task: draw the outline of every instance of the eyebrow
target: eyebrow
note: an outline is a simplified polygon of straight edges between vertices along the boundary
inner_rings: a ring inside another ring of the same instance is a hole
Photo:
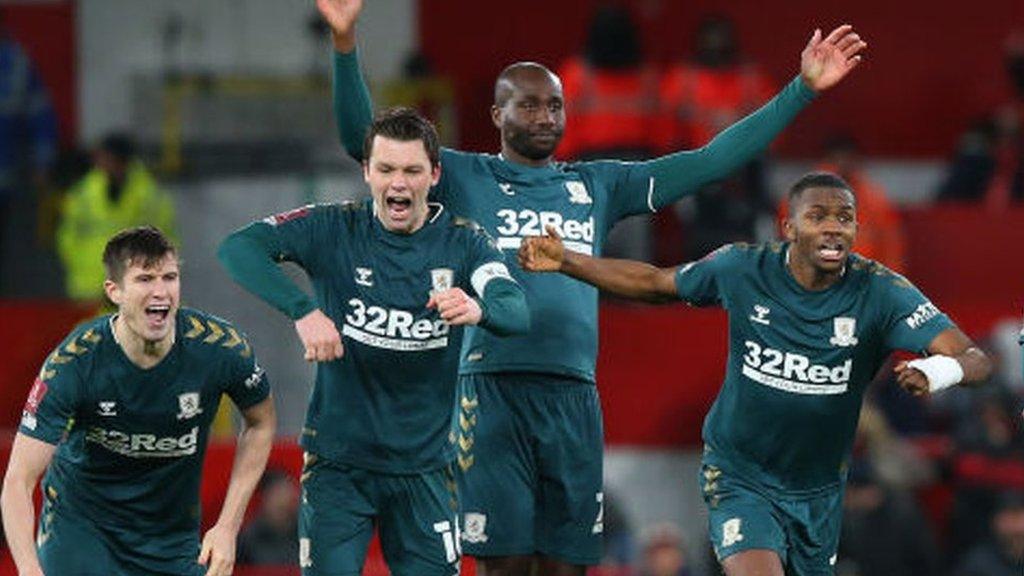
[[[807,207],[808,210],[813,209],[829,210],[831,207],[828,205],[814,203],[816,204],[808,204]],[[848,203],[849,204],[843,204],[837,208],[841,210],[851,209],[855,209],[857,205]]]

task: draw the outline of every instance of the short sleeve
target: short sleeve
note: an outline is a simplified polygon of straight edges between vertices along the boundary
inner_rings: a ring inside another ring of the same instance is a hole
[[[883,296],[877,299],[885,307],[882,312],[885,323],[885,343],[888,348],[916,352],[925,351],[936,336],[945,330],[955,326],[949,317],[930,301],[911,283],[899,274],[886,272],[880,275],[875,276],[874,281],[882,283]]]
[[[259,364],[255,354],[249,342],[245,336],[237,332],[234,328],[229,328],[229,336],[238,339],[239,343],[223,352],[225,356],[224,382],[224,391],[241,411],[264,401],[270,395],[270,385],[264,370]]]
[[[82,376],[79,371],[81,367],[74,357],[62,353],[60,346],[47,359],[35,380],[24,407],[18,432],[53,445],[58,444],[73,424],[81,392]],[[63,348],[68,344],[62,343]],[[74,341],[69,340],[71,346]]]
[[[725,271],[736,256],[736,251],[732,245],[725,245],[699,260],[685,264],[679,267],[675,274],[675,281],[677,294],[680,299],[694,306],[708,306],[721,304],[724,298],[721,281],[725,276]]]

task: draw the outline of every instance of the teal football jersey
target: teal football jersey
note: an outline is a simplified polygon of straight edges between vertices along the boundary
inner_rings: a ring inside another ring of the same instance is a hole
[[[610,227],[624,216],[650,210],[648,193],[653,181],[648,169],[641,164],[610,161],[563,163],[537,168],[507,162],[497,156],[444,149],[442,156],[442,178],[432,192],[456,213],[472,218],[493,235],[498,247],[514,255],[524,237],[542,235],[548,225],[555,226],[568,249],[590,255],[600,255]],[[516,372],[551,372],[593,382],[597,350],[597,290],[589,285],[559,274],[531,274],[513,266],[513,275],[526,292],[531,314],[531,330],[525,335],[500,338],[476,328],[468,329],[462,355],[461,373]]]
[[[58,447],[43,480],[43,491],[58,512],[88,519],[115,550],[132,556],[130,562],[157,573],[173,572],[174,566],[161,564],[161,553],[197,542],[200,524],[199,493],[203,461],[209,430],[224,393],[243,411],[269,396],[269,384],[247,340],[229,322],[193,309],[181,308],[176,317],[176,341],[163,361],[145,370],[131,362],[113,336],[111,315],[95,319],[76,328],[47,358],[32,389],[23,412],[19,432]]]
[[[294,261],[309,274],[319,308],[334,321],[343,337],[344,356],[338,361],[319,363],[301,442],[305,449],[337,462],[386,473],[415,473],[439,469],[454,460],[452,428],[455,413],[458,358],[463,329],[447,325],[434,309],[425,308],[431,292],[456,287],[482,295],[485,282],[497,274],[507,279],[503,256],[486,233],[470,221],[451,217],[448,210],[434,204],[431,219],[413,234],[391,233],[373,215],[371,199],[361,203],[308,207],[266,219],[271,231],[270,240],[280,261]]]
[[[645,162],[608,161],[557,163],[535,168],[507,161],[500,156],[442,149],[442,175],[432,194],[456,214],[472,219],[490,233],[509,257],[514,276],[525,290],[530,308],[530,329],[527,334],[499,339],[481,329],[467,329],[460,373],[537,372],[594,381],[597,352],[597,289],[561,275],[523,273],[516,265],[515,253],[523,237],[542,234],[546,225],[554,225],[569,249],[600,257],[608,230],[625,216],[653,212],[699,190],[703,185],[724,178],[764,152],[772,141],[815,96],[798,76],[761,108],[722,132],[702,148],[677,152]],[[353,159],[362,160],[362,144],[373,117],[369,95],[360,71],[357,52],[334,54],[333,98],[336,124],[344,146]]]
[[[679,297],[694,305],[721,305],[729,314],[729,353],[724,383],[705,421],[703,431],[708,463],[739,473],[768,487],[789,492],[810,491],[832,486],[841,481],[855,431],[865,388],[892,350],[923,352],[937,335],[954,324],[903,277],[873,261],[851,254],[844,276],[834,285],[823,291],[809,291],[799,286],[786,265],[787,244],[749,245],[733,243],[698,261],[680,267],[675,277]]]

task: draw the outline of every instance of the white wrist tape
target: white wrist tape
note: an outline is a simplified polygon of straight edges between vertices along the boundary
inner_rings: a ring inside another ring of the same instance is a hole
[[[927,358],[913,360],[908,363],[908,367],[914,368],[922,372],[928,379],[930,392],[934,393],[959,383],[964,377],[963,369],[958,361],[950,356],[940,355],[934,355]]]

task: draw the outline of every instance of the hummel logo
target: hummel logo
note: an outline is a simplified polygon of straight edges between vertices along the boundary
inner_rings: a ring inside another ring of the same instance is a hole
[[[371,287],[373,286],[373,282],[371,277],[373,272],[371,269],[362,267],[356,267],[356,273],[355,282],[360,285]]]
[[[515,191],[512,189],[512,185],[508,183],[499,183],[498,185],[502,192],[506,195],[511,196],[515,195]]]
[[[97,414],[101,416],[116,416],[117,414],[115,401],[100,401],[98,404],[98,409]]]
[[[759,304],[753,306],[754,314],[749,317],[751,321],[765,325],[770,325],[770,321],[767,317],[770,312],[770,308]]]

